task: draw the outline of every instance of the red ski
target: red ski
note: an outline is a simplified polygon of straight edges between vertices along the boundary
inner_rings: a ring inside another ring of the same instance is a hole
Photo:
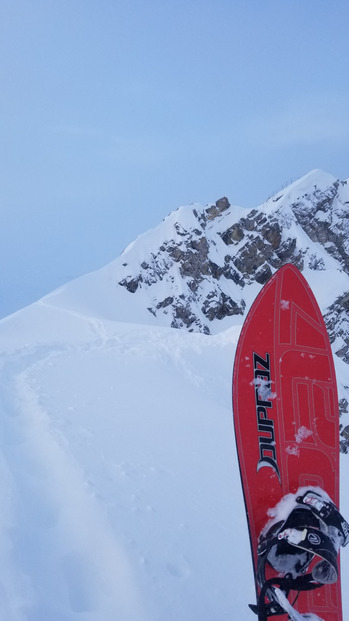
[[[271,516],[270,511],[288,494],[297,495],[299,489],[324,490],[337,508],[339,504],[339,415],[335,371],[329,339],[321,312],[308,284],[297,268],[287,264],[277,272],[263,288],[251,308],[242,329],[235,358],[233,380],[233,401],[234,423],[240,469],[248,523],[256,588],[257,603],[262,586],[258,580],[258,546],[261,534]],[[311,590],[301,591],[294,607],[300,614],[310,612],[327,621],[342,621],[340,571],[326,550],[320,557],[331,560],[325,567],[339,576],[336,582]],[[320,504],[331,506],[322,497],[318,506],[313,494],[300,502],[315,510]],[[290,528],[277,537],[291,543]],[[267,567],[268,578],[281,575],[271,567]],[[279,611],[281,621],[288,618],[284,611]],[[307,550],[304,543],[297,542],[303,552]],[[292,535],[306,531],[293,529]],[[344,520],[341,524],[346,539]]]

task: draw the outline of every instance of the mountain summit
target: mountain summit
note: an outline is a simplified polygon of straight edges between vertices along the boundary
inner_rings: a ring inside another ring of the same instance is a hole
[[[128,246],[119,258],[100,270],[75,281],[44,298],[56,297],[56,304],[62,304],[68,292],[70,303],[73,297],[78,305],[85,304],[96,312],[114,319],[161,325],[209,334],[220,332],[234,324],[241,324],[250,304],[261,287],[279,267],[288,262],[295,264],[307,277],[324,312],[339,313],[346,309],[342,294],[349,291],[349,184],[319,170],[314,170],[274,195],[253,210],[231,205],[226,196],[206,206],[195,204],[182,207],[173,212],[155,228],[140,236]],[[342,342],[341,355],[349,359],[349,344]],[[333,305],[339,296],[341,300],[334,309]],[[85,287],[86,278],[91,286]]]
[[[287,262],[293,263],[302,271],[306,271],[311,283],[313,272],[335,271],[346,276],[340,278],[339,294],[344,286],[349,290],[349,235],[349,186],[320,171],[314,171],[272,197],[259,207],[249,210],[233,207],[225,197],[205,207],[194,205],[183,207],[173,213],[155,230],[140,238],[123,253],[117,272],[117,283],[135,297],[143,297],[146,308],[161,324],[207,333],[214,333],[242,320],[258,288],[267,282],[273,272]],[[326,292],[326,301],[333,297]]]
[[[303,272],[312,287],[327,321],[331,339],[336,342],[336,354],[349,363],[349,341],[347,316],[349,292],[349,184],[319,170],[314,170],[253,209],[232,206],[226,196],[206,206],[195,204],[182,207],[173,212],[154,229],[140,236],[128,246],[119,258],[100,270],[75,281],[43,299],[62,305],[67,294],[71,304],[73,299],[78,306],[85,305],[96,313],[113,319],[173,327],[212,335],[234,325],[241,325],[251,303],[260,289],[277,269],[287,262],[293,263]]]

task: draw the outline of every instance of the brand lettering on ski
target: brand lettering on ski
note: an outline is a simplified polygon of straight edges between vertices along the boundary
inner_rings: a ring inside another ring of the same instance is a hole
[[[257,423],[259,447],[259,460],[257,466],[257,472],[263,467],[271,467],[278,476],[279,481],[281,481],[279,468],[277,462],[277,456],[275,438],[274,420],[268,417],[268,409],[273,407],[270,398],[271,391],[270,390],[271,383],[270,368],[270,356],[268,352],[264,358],[254,352],[253,356],[254,366],[254,374],[255,396]]]

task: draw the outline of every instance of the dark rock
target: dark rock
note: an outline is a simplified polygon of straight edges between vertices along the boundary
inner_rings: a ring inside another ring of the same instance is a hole
[[[255,279],[259,284],[263,285],[271,278],[272,274],[271,267],[267,264],[266,264],[255,274]]]
[[[295,238],[289,238],[283,242],[277,250],[276,254],[280,261],[280,266],[288,262],[292,262],[291,259],[295,255],[297,239]]]
[[[171,305],[172,304],[174,300],[173,296],[167,296],[163,301],[159,302],[156,306],[157,309],[164,308]]]
[[[204,315],[211,321],[215,319],[221,320],[225,317],[235,315],[244,315],[245,304],[244,302],[238,303],[228,296],[225,293],[221,292],[218,298],[213,294],[206,299],[201,309]]]
[[[268,224],[261,229],[261,233],[266,241],[271,244],[272,248],[275,250],[279,248],[281,241],[281,231],[280,226],[277,221],[272,223]]]
[[[119,282],[118,284],[124,287],[131,293],[135,293],[137,290],[139,285],[142,280],[140,276],[136,278],[126,278]]]
[[[334,352],[348,364],[349,364],[349,291],[344,293],[336,299],[334,303],[329,306],[328,311],[324,316],[331,344],[338,338],[341,342],[341,346]]]
[[[226,197],[224,197],[218,200],[217,200],[215,204],[205,209],[206,216],[208,221],[212,220],[230,207],[230,203]]]
[[[258,269],[267,261],[271,259],[273,252],[271,245],[265,243],[262,238],[258,236],[251,241],[246,243],[239,253],[234,261],[235,267],[242,273],[249,276],[254,275]]]
[[[222,234],[221,235],[222,239],[226,245],[230,245],[239,243],[243,238],[244,237],[244,233],[242,228],[240,224],[236,223],[229,228]]]

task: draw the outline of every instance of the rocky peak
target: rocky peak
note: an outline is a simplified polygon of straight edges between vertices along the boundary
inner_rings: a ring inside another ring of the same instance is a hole
[[[117,282],[131,294],[146,292],[147,310],[165,325],[209,333],[219,331],[227,325],[225,318],[244,315],[250,299],[246,293],[250,286],[261,286],[269,279],[273,272],[289,261],[301,270],[322,271],[333,269],[349,274],[349,188],[346,181],[341,182],[320,171],[314,171],[305,177],[269,199],[263,205],[251,210],[231,206],[226,196],[205,207],[197,205],[184,207],[173,213],[157,228],[157,238],[149,251],[141,248],[141,242],[132,246],[131,255],[137,245],[137,255],[143,257],[138,262],[128,261],[129,252],[124,252],[121,274]]]
[[[218,332],[235,324],[242,324],[246,312],[259,290],[277,269],[289,261],[305,272],[323,311],[335,353],[344,363],[349,363],[349,333],[348,310],[349,288],[349,184],[319,171],[313,172],[272,196],[262,205],[250,210],[234,206],[224,197],[204,207],[197,205],[183,207],[169,215],[155,230],[140,238],[121,256],[117,271],[117,283],[131,296],[136,296],[139,302],[158,324],[209,334]],[[342,394],[342,408],[349,400],[349,387]]]
[[[312,194],[306,194],[303,199],[295,202],[292,207],[294,213],[298,221],[311,240],[320,244],[326,248],[327,253],[333,256],[340,264],[345,271],[349,274],[349,201],[347,185],[347,181],[341,182],[337,179],[330,187],[325,190],[321,190],[316,188]]]

